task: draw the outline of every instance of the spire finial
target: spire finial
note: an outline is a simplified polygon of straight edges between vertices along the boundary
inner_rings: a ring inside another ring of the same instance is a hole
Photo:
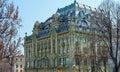
[[[76,3],[76,0],[74,0],[74,3]]]

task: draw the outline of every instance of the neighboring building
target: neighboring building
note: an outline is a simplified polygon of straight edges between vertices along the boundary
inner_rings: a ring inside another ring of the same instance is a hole
[[[14,57],[14,72],[24,72],[24,56],[23,55],[19,55],[19,56]]]
[[[58,9],[56,13],[51,17],[49,18],[44,22],[39,23],[37,20],[34,26],[32,35],[28,36],[26,34],[24,42],[24,46],[25,62],[25,72],[61,72],[75,72],[72,70],[76,70],[80,72],[93,72],[102,70],[102,71],[106,69],[107,71],[107,67],[106,66],[104,66],[108,64],[104,62],[108,61],[107,60],[108,52],[107,54],[108,49],[107,49],[106,45],[103,40],[103,36],[101,36],[99,31],[97,31],[95,24],[96,23],[92,23],[92,20],[94,20],[92,16],[95,14],[100,14],[100,11],[90,7],[90,6],[81,5],[74,1],[74,3],[63,8]]]

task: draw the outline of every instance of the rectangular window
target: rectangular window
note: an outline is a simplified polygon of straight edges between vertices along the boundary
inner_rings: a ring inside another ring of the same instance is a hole
[[[22,68],[22,65],[20,65],[20,68]]]
[[[63,48],[64,51],[62,52],[66,53],[66,48]]]
[[[83,43],[87,43],[87,39],[85,38],[83,38]]]
[[[22,70],[19,71],[22,72]]]
[[[80,62],[78,57],[75,57],[75,61],[76,65],[80,65]]]
[[[18,65],[16,65],[16,68],[18,68]]]
[[[18,70],[15,71],[18,72]]]
[[[67,45],[67,53],[71,52],[70,51],[69,47]]]
[[[87,58],[85,58],[84,61],[84,65],[87,65]]]
[[[16,60],[17,61],[18,61],[17,57]]]
[[[63,58],[60,58],[59,61],[59,65],[62,66],[63,66]]]
[[[95,64],[95,60],[93,59],[91,59],[91,66],[94,66]]]
[[[66,65],[68,65],[70,60],[69,58],[66,58]]]
[[[22,59],[19,60],[22,61]]]

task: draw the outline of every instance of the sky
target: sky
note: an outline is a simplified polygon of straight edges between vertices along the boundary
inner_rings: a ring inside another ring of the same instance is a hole
[[[31,35],[32,33],[33,28],[34,24],[36,21],[43,22],[53,15],[55,12],[56,14],[57,9],[60,8],[64,7],[71,4],[72,3],[74,3],[74,0],[11,0],[9,1],[13,1],[14,5],[19,7],[19,18],[23,20],[22,21],[21,24],[23,25],[20,29],[18,35],[19,36],[23,38],[25,36],[25,32],[27,32],[27,35]],[[97,8],[97,6],[103,1],[101,0],[75,0],[80,4],[84,4],[92,7]],[[22,50],[23,52],[23,49]]]
[[[27,32],[27,35],[31,35],[32,34],[32,30],[35,22],[38,20],[39,22],[43,22],[48,19],[48,18],[52,16],[52,14],[53,14],[58,10],[56,9],[64,7],[68,5],[69,5],[75,1],[73,0],[13,0],[13,3],[17,6],[19,6],[19,16],[22,20],[21,24],[24,26],[20,28],[19,34],[22,38],[23,37],[25,36],[25,32]],[[76,0],[79,4],[83,4],[88,5],[92,7],[97,7],[100,3],[102,0]]]

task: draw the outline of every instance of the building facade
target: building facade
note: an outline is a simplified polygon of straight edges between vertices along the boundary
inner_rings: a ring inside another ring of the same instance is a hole
[[[73,1],[75,2],[63,8],[58,9],[56,13],[54,14],[44,22],[39,23],[38,21],[35,22],[32,35],[29,36],[28,37],[26,32],[24,43],[25,64],[25,72],[72,72],[76,71],[83,72],[97,72],[102,70],[103,71],[108,71],[107,68],[107,52],[108,50],[104,41],[103,42],[103,38],[97,30],[95,25],[96,24],[91,21],[94,21],[93,15],[97,13],[98,14],[100,14],[99,10],[94,9],[96,8],[92,8],[89,6],[87,6],[79,4],[75,1]]]
[[[24,72],[24,56],[23,55],[19,55],[19,56],[14,57],[14,66],[13,69],[14,67],[14,72]]]

